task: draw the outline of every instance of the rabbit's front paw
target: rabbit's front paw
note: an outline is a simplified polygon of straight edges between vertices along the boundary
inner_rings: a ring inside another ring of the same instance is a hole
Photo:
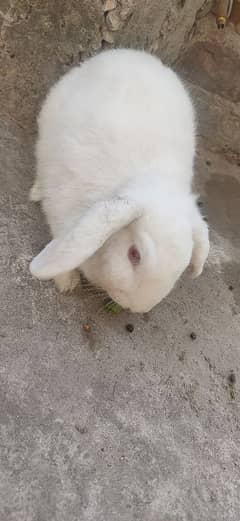
[[[72,292],[79,283],[80,281],[80,272],[77,270],[72,270],[72,271],[64,273],[55,277],[54,280],[56,285],[58,289],[61,293],[68,292]]]
[[[36,180],[30,191],[29,196],[30,201],[35,202],[40,202],[42,198],[42,196],[40,184],[38,179],[36,179]]]

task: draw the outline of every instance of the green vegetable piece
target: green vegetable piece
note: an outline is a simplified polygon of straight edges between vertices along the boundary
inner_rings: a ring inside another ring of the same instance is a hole
[[[104,307],[107,312],[113,314],[118,314],[122,311],[122,307],[118,304],[117,303],[110,300],[106,302],[105,301]]]

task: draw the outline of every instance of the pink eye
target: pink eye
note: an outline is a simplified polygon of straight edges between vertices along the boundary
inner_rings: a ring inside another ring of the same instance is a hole
[[[135,247],[134,245],[130,247],[128,251],[128,257],[131,263],[135,266],[139,264],[141,259],[140,253],[139,252],[136,246]]]

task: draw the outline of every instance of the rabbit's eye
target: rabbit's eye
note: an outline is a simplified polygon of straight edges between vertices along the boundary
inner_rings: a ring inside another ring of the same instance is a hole
[[[128,257],[131,263],[135,266],[139,264],[141,259],[140,253],[135,245],[134,245],[130,247],[128,251]]]

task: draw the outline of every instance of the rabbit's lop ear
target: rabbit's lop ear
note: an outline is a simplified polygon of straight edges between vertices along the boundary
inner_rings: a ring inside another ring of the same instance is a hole
[[[51,241],[32,261],[30,265],[30,270],[33,275],[41,280],[48,280],[73,269],[80,266],[101,247],[110,236],[140,216],[142,212],[136,204],[137,203],[118,197],[116,197],[108,201],[99,202],[94,204],[65,235]]]
[[[209,253],[209,241],[208,226],[199,213],[197,209],[196,209],[194,217],[193,230],[193,245],[192,256],[190,266],[190,271],[193,278],[198,277],[202,273],[204,265]]]

